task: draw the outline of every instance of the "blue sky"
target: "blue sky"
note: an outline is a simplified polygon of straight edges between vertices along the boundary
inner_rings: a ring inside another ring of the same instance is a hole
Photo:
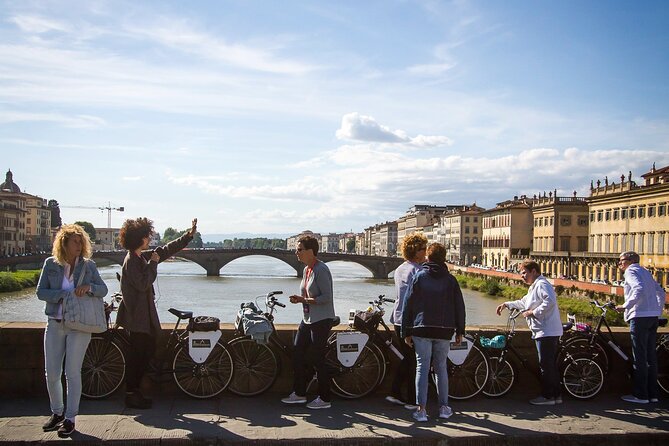
[[[0,1],[0,170],[12,169],[16,181],[26,192],[58,200],[62,206],[124,206],[127,212],[113,214],[113,226],[119,226],[122,218],[149,216],[160,232],[168,226],[183,228],[197,215],[202,233],[296,233],[307,228],[321,233],[357,230],[400,216],[413,204],[478,204],[487,208],[514,196],[556,190],[561,195],[588,195],[591,179],[616,179],[631,170],[636,180],[655,163],[669,165],[669,1],[588,1],[195,1]],[[106,227],[106,212],[63,207],[64,221],[86,220]]]

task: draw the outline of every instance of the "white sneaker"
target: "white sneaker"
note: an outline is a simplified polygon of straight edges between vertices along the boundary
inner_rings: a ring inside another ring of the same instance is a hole
[[[399,405],[403,405],[407,404],[403,401],[391,395],[385,397],[385,400],[393,404]]]
[[[640,399],[633,395],[625,395],[621,397],[622,400],[628,402],[640,404],[646,404],[650,401],[647,399]]]
[[[319,396],[305,406],[310,409],[326,409],[331,408],[331,403],[329,402],[323,401]]]
[[[414,410],[414,411],[418,409],[420,407],[416,404],[414,404],[408,403],[404,405],[404,408],[408,410]]]
[[[287,397],[282,399],[281,402],[287,404],[302,404],[307,402],[305,401],[307,401],[305,396],[297,396],[295,392],[293,392]]]
[[[441,406],[439,410],[439,417],[445,419],[446,419],[450,418],[453,414],[453,413],[452,409],[448,406]]]
[[[418,410],[414,412],[413,411],[412,418],[418,422],[427,422],[428,418],[425,410],[422,411]]]

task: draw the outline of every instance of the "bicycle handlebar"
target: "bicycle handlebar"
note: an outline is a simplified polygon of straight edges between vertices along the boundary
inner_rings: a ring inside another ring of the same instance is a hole
[[[591,300],[590,303],[598,308],[602,310],[607,309],[615,309],[615,303],[610,301],[603,303],[605,304],[601,304],[596,300]]]
[[[278,306],[284,308],[287,306],[279,301],[273,296],[283,294],[283,291],[273,291],[269,293],[268,293],[266,297],[266,305],[270,307]]]

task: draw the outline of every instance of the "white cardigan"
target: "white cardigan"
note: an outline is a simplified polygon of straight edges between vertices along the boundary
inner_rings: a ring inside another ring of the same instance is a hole
[[[562,336],[563,330],[555,292],[552,286],[544,276],[540,275],[532,284],[529,289],[527,294],[520,300],[505,302],[508,307],[517,309],[522,311],[533,310],[534,315],[526,319],[529,327],[532,332],[532,338],[534,339],[551,336]]]

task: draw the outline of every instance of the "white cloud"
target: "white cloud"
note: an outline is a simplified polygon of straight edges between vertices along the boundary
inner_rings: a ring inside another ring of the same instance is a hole
[[[342,117],[341,126],[336,132],[336,137],[341,140],[383,143],[401,143],[410,146],[426,148],[453,144],[448,137],[442,136],[429,136],[419,135],[414,138],[409,137],[404,130],[393,130],[386,126],[378,123],[373,117],[362,115],[356,112],[346,114]]]
[[[106,121],[100,117],[85,115],[69,115],[50,113],[37,113],[9,111],[0,111],[0,124],[23,122],[50,122],[60,124],[65,127],[74,128],[94,128],[106,126]]]
[[[69,32],[71,28],[66,24],[62,22],[33,15],[17,15],[10,18],[9,21],[13,23],[25,32],[38,34],[52,31]]]
[[[407,68],[407,71],[411,74],[420,76],[433,77],[442,75],[450,70],[455,67],[456,63],[435,63],[431,64],[424,64],[414,65]]]
[[[321,170],[319,176],[309,176],[278,184],[276,179],[261,181],[262,177],[247,181],[241,178],[183,176],[171,175],[170,181],[180,184],[193,186],[208,193],[244,201],[255,200],[264,204],[247,216],[262,219],[268,225],[282,225],[287,218],[294,224],[307,224],[311,228],[330,227],[335,222],[357,221],[368,219],[362,225],[379,223],[378,218],[399,218],[407,208],[416,203],[439,204],[467,204],[475,202],[485,207],[493,207],[496,203],[524,194],[530,196],[557,189],[560,196],[570,196],[575,189],[581,197],[588,195],[594,165],[598,166],[596,174],[607,175],[611,181],[627,172],[620,172],[620,159],[626,159],[626,169],[634,170],[637,176],[646,172],[654,160],[661,165],[669,164],[669,154],[648,151],[602,150],[592,152],[574,148],[561,149],[543,148],[529,149],[514,155],[487,157],[457,155],[424,157],[397,149],[393,151],[375,144],[342,145],[319,158],[329,168]]]
[[[152,40],[166,47],[189,53],[208,59],[225,63],[240,68],[278,74],[291,75],[302,75],[312,71],[318,67],[274,53],[276,42],[267,43],[266,47],[256,47],[242,43],[232,43],[218,37],[204,33],[196,27],[189,25],[186,21],[167,18],[162,18],[154,24],[148,23],[143,23],[139,26],[127,25],[125,31],[136,37]]]

